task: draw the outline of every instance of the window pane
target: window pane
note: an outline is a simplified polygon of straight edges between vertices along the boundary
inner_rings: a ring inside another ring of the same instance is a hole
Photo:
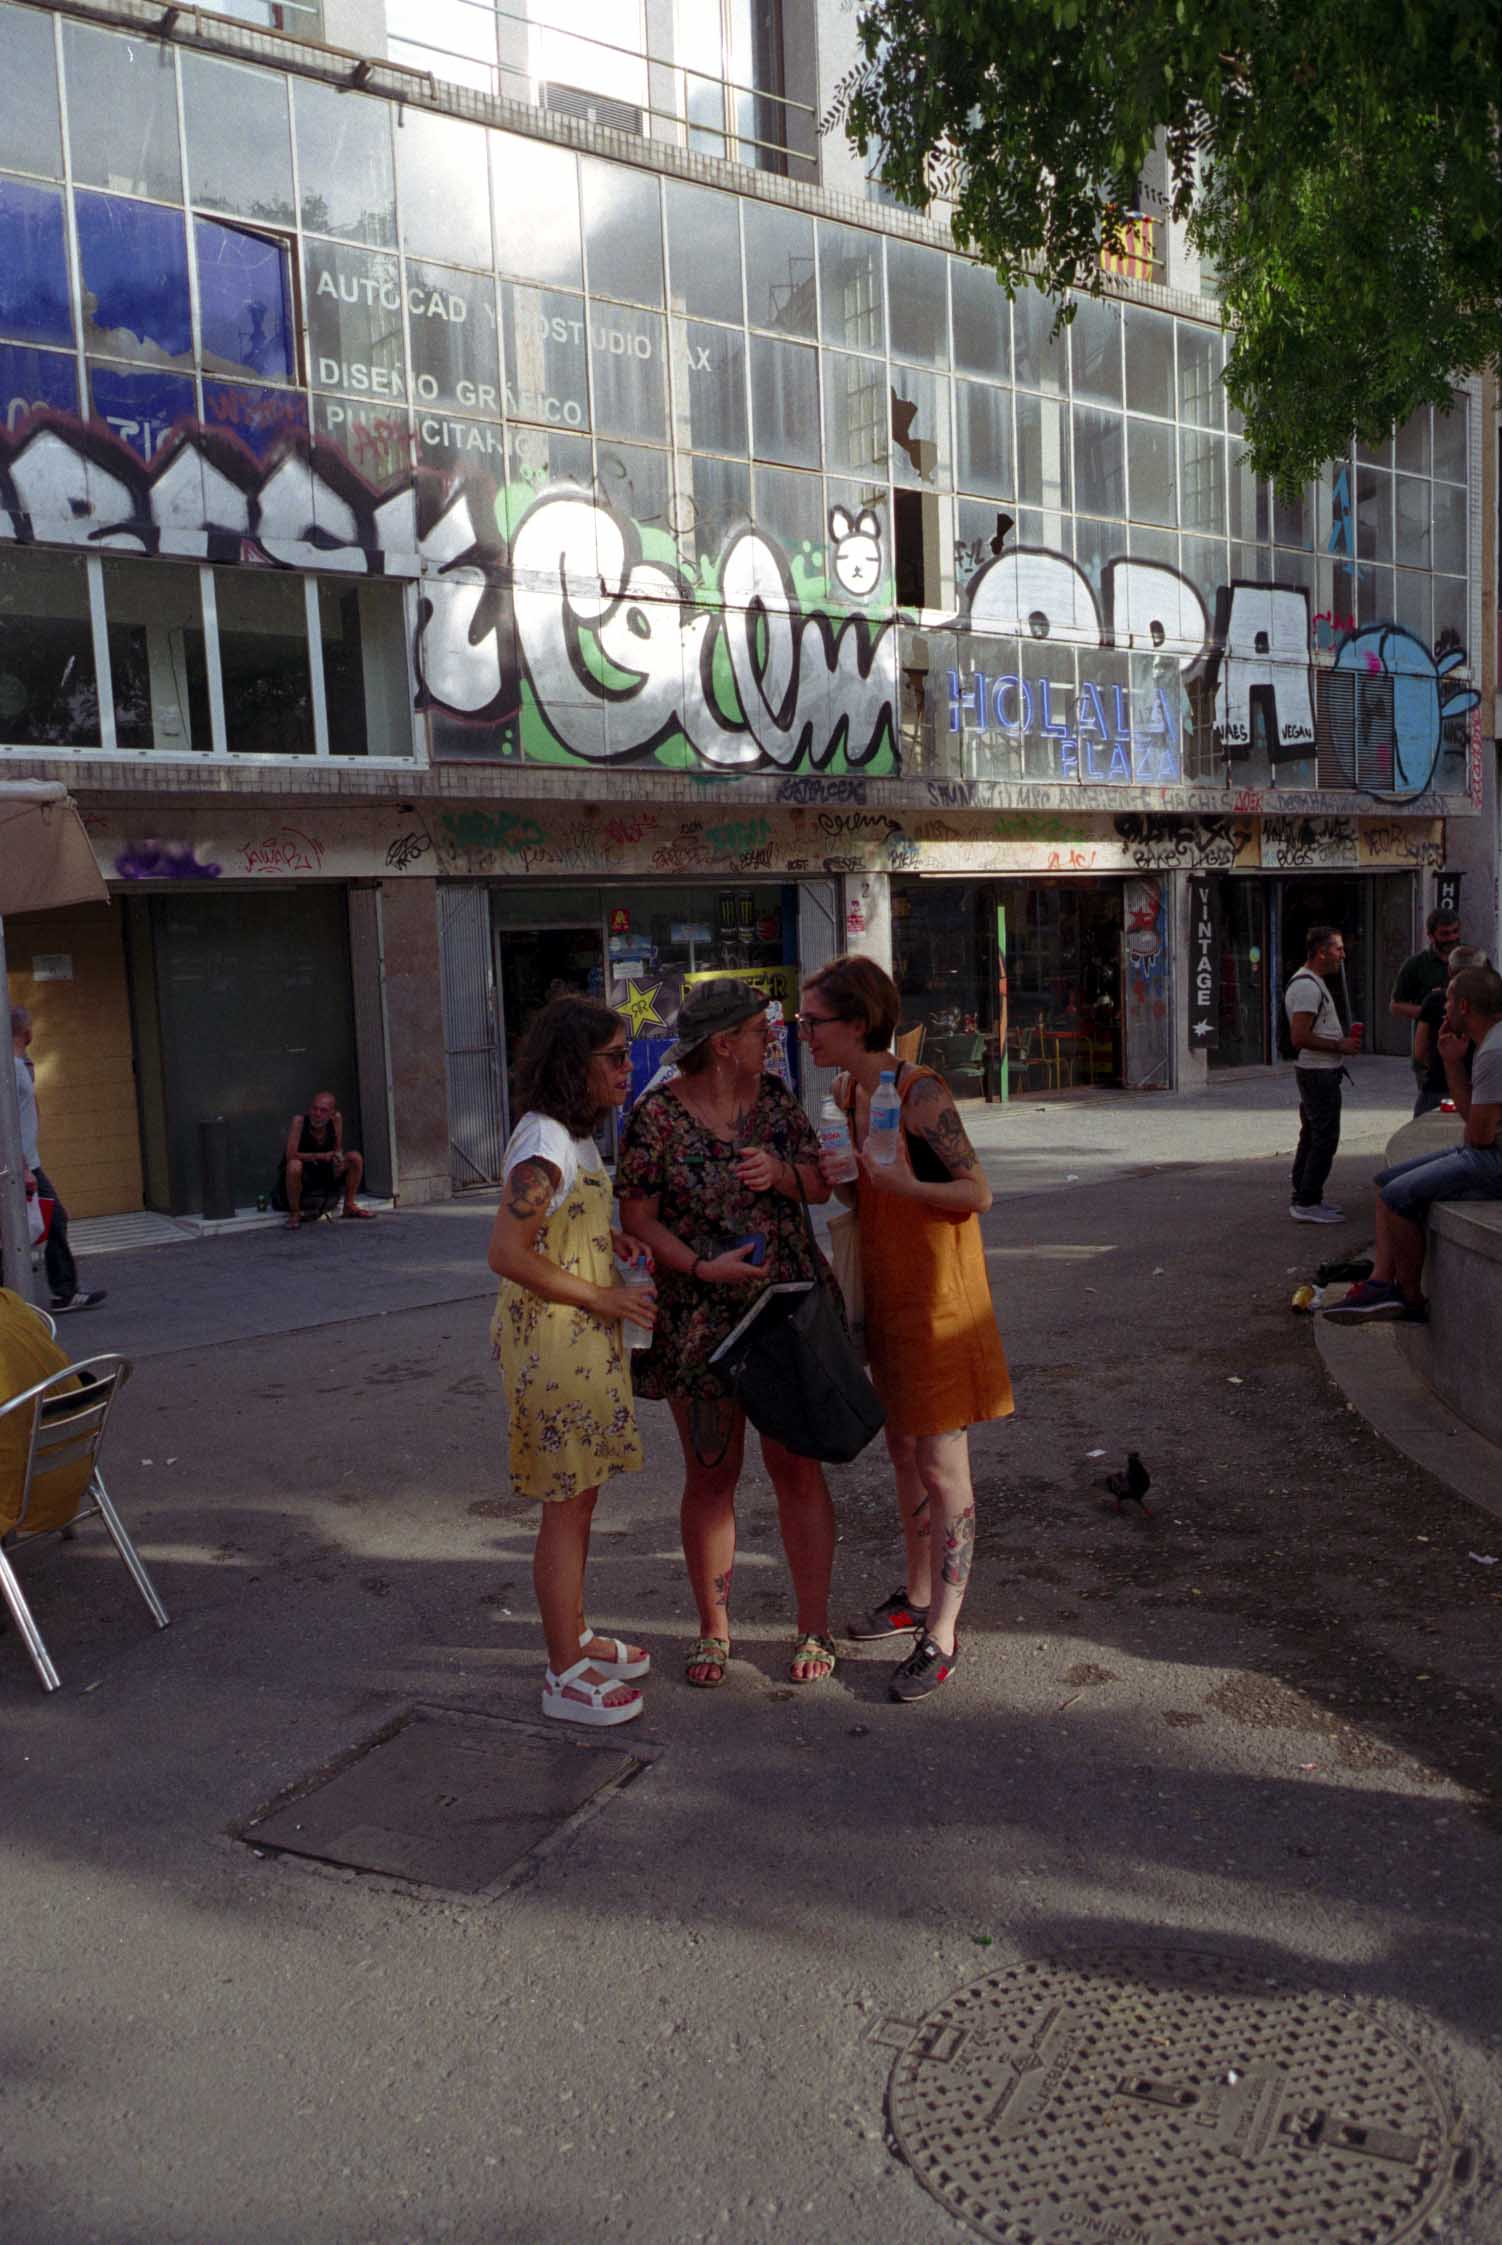
[[[552,285],[578,289],[583,283],[577,160],[570,151],[496,132],[490,136],[490,148],[496,263],[500,272]]]
[[[207,219],[194,219],[194,235],[198,269],[203,366],[207,373],[253,373],[266,379],[291,381],[297,370],[290,245],[242,228]]]
[[[954,565],[957,588],[962,589],[974,575],[1005,549],[1007,541],[1002,535],[1001,524],[1005,519],[1013,527],[1008,516],[1001,510],[978,499],[959,498],[956,503],[955,556]]]
[[[1391,432],[1374,442],[1367,442],[1358,438],[1355,449],[1358,463],[1370,467],[1391,468],[1393,464],[1393,438]]]
[[[183,57],[183,89],[191,201],[209,209],[290,225],[295,217],[285,79],[276,75],[185,53]]]
[[[504,282],[500,290],[505,364],[507,414],[559,428],[581,430],[589,428],[585,306],[582,297]]]
[[[1467,551],[1466,529],[1467,497],[1463,489],[1437,484],[1433,488],[1432,566],[1435,570],[1461,573],[1466,569]]]
[[[1390,562],[1393,557],[1393,478],[1369,466],[1357,469],[1357,553],[1363,559],[1378,562]]]
[[[1468,399],[1459,395],[1449,411],[1435,409],[1433,420],[1433,472],[1435,476],[1458,482],[1465,482],[1467,474],[1467,421]]]
[[[892,410],[885,363],[881,360],[827,352],[823,356],[825,453],[829,468],[859,474],[875,472],[884,479],[889,469]]]
[[[812,340],[817,334],[814,233],[811,219],[773,205],[747,200],[743,206],[748,324]]]
[[[1412,567],[1428,568],[1430,560],[1429,486],[1423,479],[1399,474],[1396,478],[1396,559]]]
[[[317,586],[330,754],[340,756],[411,757],[414,745],[406,662],[402,588],[394,583],[321,579]]]
[[[1137,521],[1172,526],[1177,522],[1175,459],[1175,431],[1171,423],[1148,421],[1128,416],[1127,431],[1130,515]]]
[[[558,485],[572,485],[588,491],[593,481],[593,453],[589,438],[526,427],[507,432],[507,484],[523,484],[536,493]]]
[[[405,407],[386,401],[318,395],[313,401],[313,433],[333,444],[368,485],[381,487],[410,472],[413,462],[411,422]],[[336,519],[329,525],[341,539],[348,535],[348,512],[343,501],[333,496],[327,501]],[[315,522],[323,499],[315,491]]]
[[[204,424],[233,435],[255,459],[265,461],[280,453],[293,439],[308,433],[309,421],[307,401],[299,394],[280,389],[266,389],[237,383],[204,381]]]
[[[1018,465],[1018,499],[1025,504],[1051,510],[1068,510],[1071,504],[1068,447],[1068,406],[1054,400],[1019,393],[1016,398]]]
[[[112,434],[143,461],[149,463],[174,431],[196,418],[196,393],[193,381],[188,376],[155,370],[131,370],[89,363],[87,371],[93,419],[107,424]]]
[[[1118,517],[1125,514],[1123,426],[1121,416],[1076,403],[1073,412],[1074,460],[1076,503],[1080,513]]]
[[[117,741],[121,749],[178,753],[209,750],[212,744],[205,653],[197,569],[104,558],[103,581]]]
[[[1183,426],[1179,431],[1181,522],[1186,529],[1208,532],[1222,532],[1226,526],[1224,482],[1224,440],[1212,433]]]
[[[819,224],[820,300],[823,336],[826,344],[881,352],[885,346],[881,237],[825,221]]]
[[[819,462],[818,366],[816,351],[804,345],[755,336],[751,337],[751,382],[753,449],[757,458],[816,467]],[[826,379],[832,385],[836,377],[826,361]]]
[[[886,244],[888,297],[890,308],[890,349],[893,356],[939,366],[948,366],[949,354],[946,257],[938,251],[888,237]]]
[[[1098,404],[1119,406],[1122,401],[1122,321],[1120,309],[1110,301],[1081,298],[1069,332],[1070,338],[1073,391],[1076,398]]]
[[[953,350],[955,371],[1009,380],[1011,369],[1009,301],[990,270],[954,258],[949,263],[952,299]]]
[[[1167,315],[1128,306],[1123,311],[1126,376],[1126,404],[1131,411],[1173,419],[1175,411],[1174,321]]]
[[[214,574],[227,739],[232,752],[268,756],[314,753],[314,740],[303,578],[276,571],[243,567],[217,570]]]
[[[960,381],[955,384],[958,485],[968,491],[1004,497],[1014,496],[1011,414],[1011,392],[990,385]]]
[[[694,316],[742,324],[743,316],[739,222],[736,201],[728,195],[670,180],[664,185],[671,277],[670,302],[673,310]]]
[[[1431,579],[1433,602],[1433,646],[1437,648],[1448,639],[1450,645],[1466,645],[1469,632],[1468,617],[1467,586],[1465,578],[1435,576]]]
[[[1271,514],[1267,484],[1253,473],[1248,457],[1240,444],[1233,442],[1228,451],[1229,525],[1231,537],[1264,544],[1271,536]]]
[[[124,193],[181,201],[181,183],[173,48],[170,43],[121,37],[69,21],[64,26],[64,51],[74,180]]]
[[[457,263],[489,269],[492,261],[486,140],[483,128],[407,106],[396,136],[401,239],[408,253],[441,256]]]
[[[312,362],[309,372],[313,386],[393,400],[405,399],[404,348],[397,258],[332,243],[308,241],[305,245],[307,311]]]
[[[0,164],[58,179],[62,172],[61,143],[51,13],[0,5],[0,66],[8,97],[0,112]]]
[[[745,336],[739,329],[673,320],[672,324],[674,356],[675,442],[685,450],[696,449],[745,454],[748,448],[745,376]]]
[[[590,379],[595,425],[599,433],[649,441],[667,441],[667,395],[664,322],[660,315],[608,303],[595,303],[590,308]]]
[[[413,397],[418,404],[440,404],[499,417],[499,359],[494,280],[409,259],[406,271]]]
[[[1057,309],[1056,301],[1031,286],[1023,286],[1012,303],[1015,380],[1021,387],[1057,394],[1068,390],[1068,332],[1051,333]]]
[[[1428,474],[1431,468],[1430,447],[1430,408],[1426,405],[1418,408],[1396,433],[1395,446],[1397,468],[1416,474]]]
[[[820,477],[761,467],[753,475],[754,516],[757,527],[780,547],[791,563],[802,552],[805,560],[824,551],[825,528]]]
[[[192,345],[184,223],[182,213],[83,192],[74,197],[83,285],[86,348],[105,357],[191,363]]]
[[[893,364],[890,375],[891,459],[895,482],[911,487],[952,488],[952,456],[949,423],[949,382],[945,376]]]
[[[660,204],[657,180],[653,175],[585,158],[580,167],[589,292],[649,305],[663,303],[663,271]]]
[[[674,514],[671,453],[632,445],[600,441],[596,448],[596,482],[605,503],[623,520],[630,519],[641,529],[670,534]]]
[[[0,236],[5,242],[5,255],[0,260],[0,334],[21,341],[68,346],[74,339],[69,294],[62,191],[0,178]]]
[[[743,462],[682,456],[678,463],[678,544],[684,558],[702,567],[715,564],[734,534],[751,520],[750,472]]]
[[[1431,580],[1426,574],[1399,568],[1395,572],[1395,598],[1394,619],[1399,626],[1413,633],[1425,647],[1433,647]]]
[[[395,187],[389,106],[385,103],[300,79],[294,82],[293,93],[303,226],[312,232],[340,236],[376,247],[394,246],[396,239]]]
[[[1275,542],[1280,545],[1305,549],[1312,545],[1313,506],[1309,487],[1305,486],[1292,500],[1285,501],[1273,489],[1273,534]]]
[[[1220,379],[1223,359],[1223,340],[1215,330],[1181,321],[1177,325],[1179,418],[1195,425],[1218,429],[1222,426],[1223,392]]]
[[[86,565],[82,556],[53,554],[34,549],[0,549],[0,740],[17,747],[97,746],[100,740],[97,689],[90,624]]]
[[[78,407],[77,365],[71,355],[0,344],[0,430],[14,439],[22,433],[34,411],[48,409],[76,414]]]

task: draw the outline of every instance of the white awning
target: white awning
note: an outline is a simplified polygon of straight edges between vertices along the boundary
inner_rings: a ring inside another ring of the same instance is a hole
[[[109,895],[76,806],[62,784],[0,779],[0,917],[87,902],[106,901]]]

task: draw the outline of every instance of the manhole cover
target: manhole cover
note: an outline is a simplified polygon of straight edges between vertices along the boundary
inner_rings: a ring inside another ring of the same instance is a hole
[[[420,1708],[321,1782],[284,1800],[245,1827],[241,1836],[253,1844],[453,1891],[476,1893],[493,1886],[508,1869],[603,1792],[621,1784],[646,1765],[640,1757],[567,1738],[552,1739],[499,1720]]]
[[[917,2178],[948,2208],[998,2245],[1311,2245],[1382,2245],[1413,2236],[1456,2187],[1450,2103],[1422,2064],[1376,2019],[1334,1997],[1276,1983],[1233,1961],[1203,1955],[1110,1952],[1039,1961],[988,1975],[957,1994],[909,2032],[892,2072],[888,2106],[895,2135]]]

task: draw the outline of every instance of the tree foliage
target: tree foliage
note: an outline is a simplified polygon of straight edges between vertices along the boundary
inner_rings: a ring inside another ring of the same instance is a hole
[[[1230,340],[1226,387],[1244,416],[1253,465],[1289,489],[1358,436],[1375,439],[1425,401],[1446,402],[1456,377],[1496,362],[1502,335],[1502,162],[1497,105],[1502,76],[1502,7],[1490,0],[1225,0],[1219,6],[1180,0],[862,0],[858,18],[865,61],[840,88],[833,113],[901,200],[921,209],[939,189],[952,197],[956,244],[992,264],[1009,294],[1026,285],[1101,292],[1101,239],[1115,246],[1155,141],[1166,144],[1174,215],[1217,274]]]

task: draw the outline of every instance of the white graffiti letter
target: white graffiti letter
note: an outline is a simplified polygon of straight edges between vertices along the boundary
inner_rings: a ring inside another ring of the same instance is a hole
[[[1033,549],[1019,549],[994,560],[974,578],[970,590],[970,626],[975,631],[1016,637],[1059,640],[1092,646],[1100,644],[1100,620],[1090,582],[1074,563],[1061,555]]]
[[[1259,690],[1272,701],[1272,722],[1277,748],[1312,745],[1316,738],[1310,689],[1308,594],[1303,588],[1233,584],[1224,631],[1225,651],[1216,693],[1216,725],[1223,745],[1238,748],[1250,744],[1252,695]]]
[[[472,713],[490,706],[500,692],[502,672],[498,635],[494,627],[476,640],[472,635],[476,614],[489,589],[484,570],[477,565],[448,567],[475,546],[475,535],[467,498],[460,496],[421,542],[421,559],[445,573],[423,580],[423,594],[432,609],[418,636],[417,657],[418,671],[430,696],[455,712]]]
[[[1205,650],[1207,618],[1204,603],[1195,587],[1167,565],[1136,560],[1118,559],[1108,563],[1103,576],[1107,613],[1116,645],[1159,651],[1177,660],[1182,670],[1191,666]]]

